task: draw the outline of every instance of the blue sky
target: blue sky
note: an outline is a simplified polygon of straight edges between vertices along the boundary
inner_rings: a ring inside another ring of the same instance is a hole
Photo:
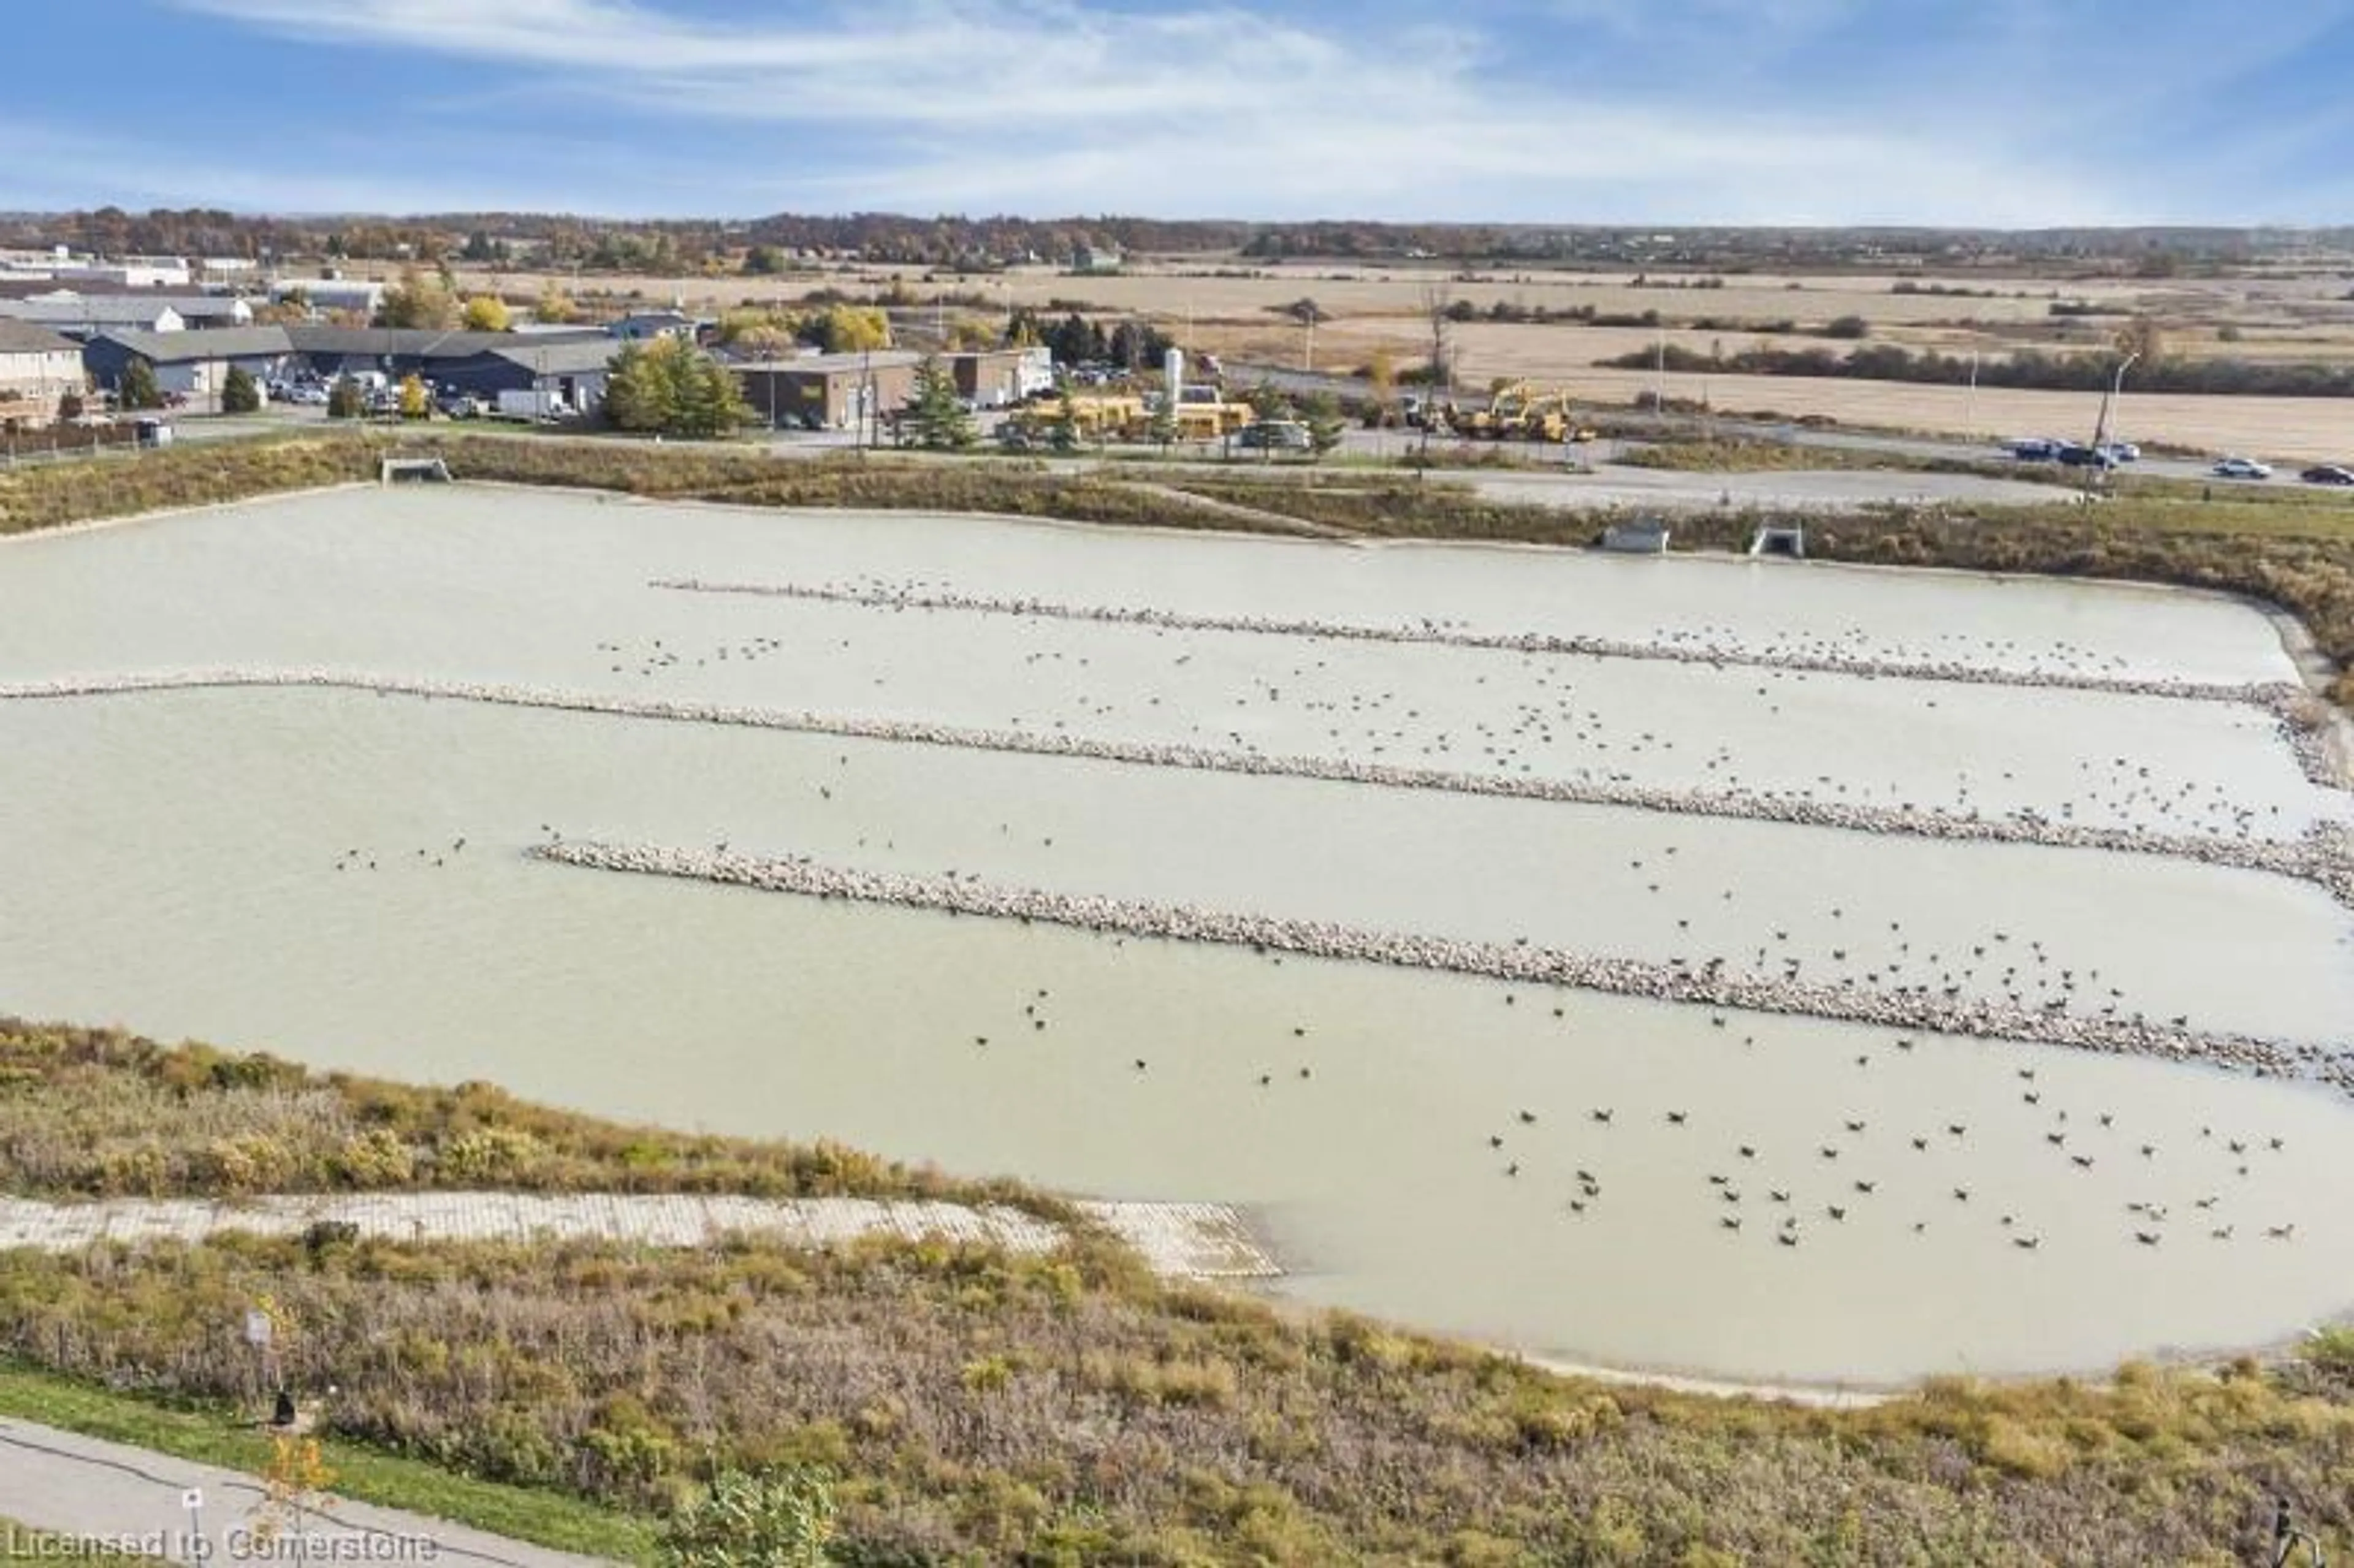
[[[12,69],[0,101],[0,208],[205,204],[279,212],[507,209],[742,217],[790,210],[1666,223],[2354,223],[2354,0],[1322,0],[1291,4],[1117,0],[88,0],[9,7]]]

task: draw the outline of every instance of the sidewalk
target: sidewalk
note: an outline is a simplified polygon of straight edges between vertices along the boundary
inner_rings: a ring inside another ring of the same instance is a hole
[[[201,1492],[202,1554],[219,1563],[258,1559],[339,1563],[440,1563],[461,1568],[584,1568],[601,1561],[489,1534],[431,1518],[338,1499],[330,1511],[304,1511],[298,1543],[289,1518],[268,1545],[249,1539],[253,1512],[265,1495],[257,1477],[27,1423],[0,1418],[0,1519],[77,1538],[95,1538],[118,1550],[192,1563],[191,1520],[184,1501],[191,1488]],[[30,1555],[20,1543],[5,1555]]]

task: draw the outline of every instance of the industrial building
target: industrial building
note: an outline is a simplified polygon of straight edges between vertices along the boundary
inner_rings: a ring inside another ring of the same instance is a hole
[[[1052,352],[1044,347],[951,353],[942,356],[953,375],[960,395],[978,408],[1007,408],[1054,387]]]
[[[131,331],[162,334],[184,331],[191,323],[166,297],[126,294],[80,296],[50,294],[33,298],[0,299],[0,316],[36,324],[69,338],[85,341],[108,332]]]
[[[884,350],[874,352],[815,354],[788,359],[739,363],[731,366],[757,418],[777,428],[857,429],[883,413],[903,408],[913,396],[917,368],[924,357],[912,352]]]
[[[539,363],[546,366],[559,348],[577,344],[594,344],[596,353],[610,357],[620,345],[599,328],[587,327],[562,334],[515,334],[512,333],[297,324],[287,329],[292,346],[314,374],[329,379],[346,374],[376,372],[398,378],[413,373],[431,381],[449,381],[454,368],[475,365],[504,350],[522,356],[543,355]],[[568,357],[564,364],[577,366],[582,362]],[[558,374],[581,374],[581,368]]]
[[[424,374],[440,384],[494,402],[504,391],[540,391],[560,397],[565,407],[580,415],[593,415],[602,405],[611,365],[625,345],[605,335],[506,334],[499,344],[462,359],[439,361]]]
[[[286,328],[268,325],[199,332],[153,333],[126,331],[104,334],[89,341],[81,349],[80,364],[93,385],[104,391],[118,391],[133,360],[144,360],[152,366],[158,389],[168,397],[183,398],[193,412],[216,412],[231,367],[241,368],[261,384],[282,376],[294,350]]]

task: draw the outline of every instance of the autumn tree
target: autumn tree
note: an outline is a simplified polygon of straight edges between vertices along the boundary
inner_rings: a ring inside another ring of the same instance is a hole
[[[417,374],[412,373],[403,378],[398,388],[398,410],[403,419],[420,420],[429,417],[430,406],[429,395],[422,380]]]
[[[1425,285],[1421,292],[1421,302],[1430,343],[1429,384],[1436,391],[1444,392],[1452,388],[1454,366],[1450,349],[1450,339],[1454,302],[1451,290],[1442,284]]]
[[[568,323],[578,319],[580,313],[577,303],[552,280],[544,285],[533,307],[533,316],[537,322],[552,324]]]
[[[2163,325],[2155,316],[2146,313],[2137,313],[2119,328],[2114,339],[2115,346],[2121,355],[2136,356],[2143,366],[2151,366],[2168,357],[2169,346]]]
[[[462,313],[462,323],[467,330],[480,332],[507,332],[511,326],[511,314],[505,303],[494,295],[475,295],[465,302]]]
[[[1372,415],[1367,423],[1378,426],[1389,424],[1395,397],[1396,372],[1394,354],[1386,347],[1376,347],[1366,370]]]
[[[396,282],[387,290],[376,315],[376,325],[389,328],[449,330],[457,324],[460,311],[454,296],[438,275],[428,276],[413,266],[404,268]]]
[[[252,1536],[264,1543],[290,1532],[298,1543],[302,1538],[305,1511],[321,1511],[332,1502],[327,1494],[336,1474],[327,1464],[316,1438],[291,1434],[273,1436],[271,1455],[262,1472],[263,1496],[250,1514]]]
[[[882,309],[839,303],[828,305],[805,319],[801,329],[803,340],[828,352],[845,353],[889,348],[892,341],[888,317]]]

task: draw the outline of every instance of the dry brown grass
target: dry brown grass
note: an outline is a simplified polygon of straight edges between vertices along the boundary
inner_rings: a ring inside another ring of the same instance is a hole
[[[126,516],[164,509],[209,504],[290,490],[375,479],[382,449],[380,442],[360,435],[342,433],[179,447],[122,458],[101,458],[0,471],[0,536],[93,519]]]
[[[1068,1206],[1013,1183],[961,1181],[826,1143],[808,1145],[730,1139],[614,1124],[523,1102],[487,1083],[423,1087],[341,1074],[320,1075],[262,1054],[230,1054],[198,1044],[166,1045],[125,1033],[0,1019],[0,1169],[12,1191],[76,1197],[204,1195],[441,1188],[940,1198],[1011,1203],[1064,1220]]]
[[[2041,434],[2092,436],[2100,398],[2091,394],[1981,387],[1972,396],[1965,387],[1840,379],[1670,374],[1664,382],[1669,398],[1701,400],[1727,414],[1754,412],[1790,418],[1821,416],[1858,428],[1891,428],[1988,440]],[[2134,393],[2129,386],[2118,417],[2120,434],[2146,443],[2166,442],[2200,451],[2260,454],[2289,461],[2354,461],[2354,400]],[[1627,405],[1652,389],[1656,380],[1649,371],[1597,368],[1595,360],[1653,345],[1657,334],[1638,330],[1469,323],[1451,329],[1463,387],[1484,388],[1495,378],[1536,380],[1599,403]],[[1319,329],[1316,362],[1330,369],[1365,365],[1378,347],[1387,347],[1405,364],[1427,354],[1427,334],[1410,322],[1383,322]],[[1206,333],[1232,355],[1253,353],[1286,366],[1299,364],[1300,334],[1256,329]],[[1729,351],[1747,344],[1737,334],[1670,333],[1670,341],[1703,354],[1720,337]]]
[[[2275,1493],[2338,1539],[2354,1524],[2354,1339],[2324,1336],[2306,1358],[2268,1372],[2126,1369],[2113,1385],[1936,1383],[1871,1411],[1839,1413],[1591,1383],[1342,1315],[1281,1315],[1245,1298],[1157,1282],[1124,1249],[1085,1233],[1056,1255],[1028,1257],[942,1243],[881,1241],[810,1251],[742,1241],[708,1249],[641,1250],[609,1245],[408,1245],[327,1236],[0,1255],[0,1351],[19,1362],[164,1402],[249,1405],[262,1393],[252,1356],[228,1330],[258,1298],[270,1300],[290,1378],[304,1392],[340,1388],[323,1408],[325,1432],[459,1472],[660,1512],[719,1469],[798,1463],[837,1475],[852,1563],[913,1565],[970,1562],[1192,1563],[1813,1562],[1968,1564],[2075,1562],[2233,1563],[2261,1543]],[[519,1105],[491,1090],[429,1091],[308,1077],[281,1064],[94,1033],[10,1028],[0,1172],[15,1187],[52,1184],[56,1163],[23,1165],[18,1124],[60,1116],[103,1142],[126,1137],[134,1117],[162,1148],[198,1148],[244,1128],[280,1137],[304,1115],[412,1130],[474,1125],[532,1128],[606,1171],[641,1171],[665,1137]],[[777,1151],[746,1144],[715,1151],[756,1174]]]
[[[1154,1284],[1117,1254],[1087,1246],[1039,1260],[944,1245],[867,1244],[812,1253],[751,1245],[658,1255],[600,1246],[430,1246],[281,1241],[0,1257],[0,1345],[25,1361],[163,1398],[252,1399],[253,1361],[224,1328],[265,1292],[286,1321],[289,1372],[306,1390],[336,1383],[328,1431],[475,1474],[659,1511],[718,1467],[812,1464],[837,1474],[855,1562],[1459,1563],[1469,1562],[2196,1563],[2241,1561],[2262,1542],[2275,1492],[2342,1540],[2354,1470],[2354,1411],[2306,1368],[2211,1373],[2128,1369],[2115,1385],[1937,1386],[1871,1412],[1837,1414],[1581,1383],[1341,1315],[1289,1321],[1248,1300]]]

